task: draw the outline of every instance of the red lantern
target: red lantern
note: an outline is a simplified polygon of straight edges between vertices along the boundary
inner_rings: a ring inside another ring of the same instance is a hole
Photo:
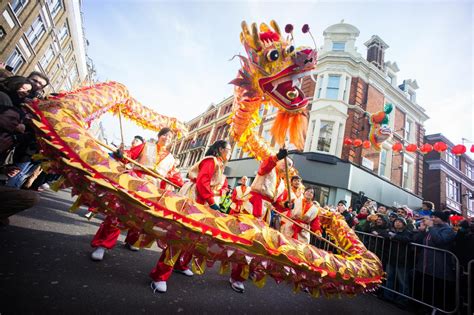
[[[405,151],[411,152],[412,152],[412,153],[417,151],[418,147],[414,144],[408,144],[405,149],[407,150]]]
[[[392,149],[394,152],[398,152],[402,151],[403,147],[401,143],[397,142],[398,143],[393,144]]]
[[[353,143],[353,141],[349,138],[345,138],[344,141],[344,145],[352,145]]]
[[[360,139],[356,139],[353,141],[353,145],[356,147],[358,147],[362,145],[362,140]]]
[[[465,153],[466,151],[466,147],[463,145],[458,145],[454,146],[451,150],[452,153],[458,156],[459,156]]]
[[[363,148],[368,149],[371,147],[371,142],[367,140],[364,140],[362,144]]]
[[[426,154],[432,151],[433,150],[433,146],[431,144],[425,143],[427,144],[423,144],[420,148],[421,153]]]
[[[474,143],[472,146],[471,144],[470,152],[473,153],[474,153]]]
[[[434,150],[440,153],[446,151],[447,149],[447,145],[443,142],[436,142],[433,146]]]

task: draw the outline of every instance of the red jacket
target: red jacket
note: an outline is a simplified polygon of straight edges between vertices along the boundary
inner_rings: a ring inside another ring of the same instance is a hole
[[[196,179],[196,201],[201,204],[205,204],[206,202],[210,205],[215,205],[214,194],[211,188],[211,180],[216,170],[215,164],[213,159],[204,159],[199,166],[199,171],[198,175]],[[227,180],[226,178],[223,185],[220,189],[221,193],[222,193],[223,188],[227,187]]]

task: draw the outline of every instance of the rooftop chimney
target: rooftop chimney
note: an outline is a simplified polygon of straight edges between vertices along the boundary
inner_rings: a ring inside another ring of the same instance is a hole
[[[378,68],[381,70],[384,70],[384,56],[385,50],[390,47],[381,39],[381,38],[376,35],[373,35],[368,41],[363,44],[367,47],[367,61],[373,64]]]

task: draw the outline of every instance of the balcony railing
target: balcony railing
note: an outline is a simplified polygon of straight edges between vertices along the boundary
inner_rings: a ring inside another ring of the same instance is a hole
[[[202,139],[198,140],[195,140],[197,141],[191,143],[189,149],[191,150],[200,148],[205,146],[206,144],[206,140]]]

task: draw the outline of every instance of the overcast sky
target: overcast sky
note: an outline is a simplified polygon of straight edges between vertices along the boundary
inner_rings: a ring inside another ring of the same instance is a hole
[[[109,1],[83,0],[82,5],[84,16],[85,35],[89,41],[88,54],[96,64],[98,80],[114,80],[125,84],[135,98],[160,113],[188,121],[201,113],[212,103],[217,103],[232,94],[232,87],[227,83],[234,78],[239,66],[238,60],[229,61],[233,56],[244,51],[239,40],[240,24],[243,19],[249,22],[268,22],[274,18],[282,28],[289,22],[296,27],[296,46],[311,44],[310,39],[299,31],[303,24],[308,23],[319,47],[323,44],[323,32],[325,28],[342,20],[357,27],[361,33],[356,43],[359,52],[365,57],[367,48],[362,44],[374,34],[378,35],[390,46],[385,53],[386,61],[396,61],[400,69],[397,80],[401,83],[405,79],[416,79],[420,87],[417,91],[417,101],[431,118],[424,124],[428,134],[441,132],[457,144],[463,137],[474,141],[473,123],[474,119],[473,54],[474,47],[473,28],[474,7],[471,1],[364,1],[326,2],[264,1],[260,2],[196,1]],[[117,118],[105,117],[103,122],[109,136],[119,137]],[[126,143],[136,134],[143,134],[150,138],[153,133],[143,131],[128,121],[126,125]]]

